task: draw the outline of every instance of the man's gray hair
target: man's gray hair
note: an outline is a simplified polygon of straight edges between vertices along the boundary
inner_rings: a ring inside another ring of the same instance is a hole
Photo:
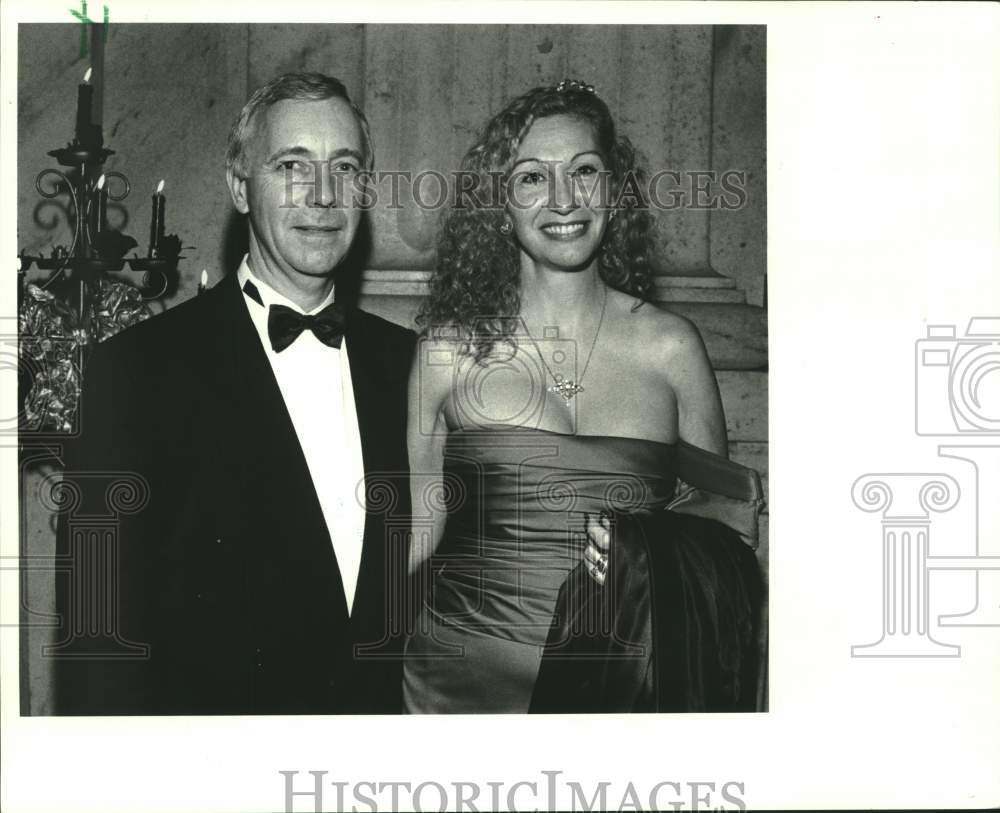
[[[363,139],[363,168],[370,170],[374,163],[374,149],[367,120],[360,108],[351,100],[343,83],[336,78],[317,73],[289,73],[277,77],[255,91],[244,106],[229,135],[226,157],[226,168],[237,177],[245,178],[250,170],[247,165],[246,146],[252,137],[258,116],[276,103],[283,100],[309,100],[316,101],[334,98],[342,99],[348,104],[358,120]]]

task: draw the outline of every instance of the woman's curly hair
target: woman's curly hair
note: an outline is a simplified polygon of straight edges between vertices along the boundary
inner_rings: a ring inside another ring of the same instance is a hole
[[[513,100],[489,121],[478,140],[461,162],[461,187],[445,220],[438,245],[437,268],[430,281],[430,292],[416,319],[423,333],[456,336],[464,342],[464,351],[480,362],[491,352],[496,342],[510,340],[520,308],[519,251],[515,240],[499,232],[505,216],[507,178],[520,143],[535,120],[561,114],[579,117],[592,125],[598,147],[609,170],[610,201],[617,201],[618,208],[606,227],[598,257],[599,274],[608,286],[648,301],[653,285],[650,265],[652,251],[651,234],[652,222],[645,195],[645,174],[638,164],[636,152],[628,138],[618,134],[608,107],[589,87],[569,80],[554,87],[538,87]],[[473,195],[462,194],[470,189],[465,181],[474,182]]]

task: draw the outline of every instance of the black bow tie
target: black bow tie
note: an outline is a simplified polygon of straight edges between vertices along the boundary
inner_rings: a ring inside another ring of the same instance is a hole
[[[273,350],[278,354],[293,343],[304,330],[310,329],[318,340],[327,346],[340,348],[346,324],[346,311],[342,304],[332,303],[314,315],[305,315],[280,304],[270,305],[268,317],[268,334]]]
[[[347,312],[343,305],[333,303],[316,314],[312,315],[305,315],[279,304],[270,306],[268,317],[268,334],[274,352],[280,353],[294,342],[304,329],[309,329],[324,345],[340,348],[346,325]],[[264,306],[263,300],[257,288],[250,280],[246,280],[243,286],[244,293],[259,305]]]

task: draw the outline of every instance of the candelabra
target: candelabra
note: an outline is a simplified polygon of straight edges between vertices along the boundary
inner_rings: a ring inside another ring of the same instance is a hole
[[[68,195],[72,236],[69,246],[56,245],[49,256],[18,254],[19,357],[23,360],[21,429],[62,433],[72,432],[86,354],[92,345],[152,314],[146,303],[164,296],[176,279],[182,241],[175,235],[165,235],[165,199],[162,180],[154,193],[149,246],[146,256],[126,256],[138,241],[121,231],[108,228],[107,203],[124,200],[131,191],[127,176],[117,171],[101,171],[105,161],[115,152],[104,145],[102,127],[92,122],[93,88],[88,70],[79,86],[74,138],[65,146],[48,152],[65,170],[47,167],[36,175],[36,192],[46,200]],[[27,273],[33,266],[43,273],[30,285],[27,281]]]

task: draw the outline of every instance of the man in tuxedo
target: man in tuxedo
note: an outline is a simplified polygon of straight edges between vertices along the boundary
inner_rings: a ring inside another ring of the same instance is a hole
[[[77,487],[77,519],[62,517],[56,555],[67,572],[57,578],[57,605],[64,625],[56,656],[56,714],[157,714],[388,713],[400,710],[398,617],[406,558],[406,384],[415,338],[412,332],[337,300],[339,268],[350,250],[363,215],[358,203],[359,177],[374,161],[367,121],[338,80],[317,74],[288,74],[255,91],[232,130],[227,156],[227,179],[236,208],[249,219],[249,252],[236,272],[203,294],[96,346],[86,368],[78,441],[67,462],[66,482]],[[86,532],[78,517],[118,501],[118,536],[110,541]],[[131,504],[111,495],[119,472],[132,486]]]

